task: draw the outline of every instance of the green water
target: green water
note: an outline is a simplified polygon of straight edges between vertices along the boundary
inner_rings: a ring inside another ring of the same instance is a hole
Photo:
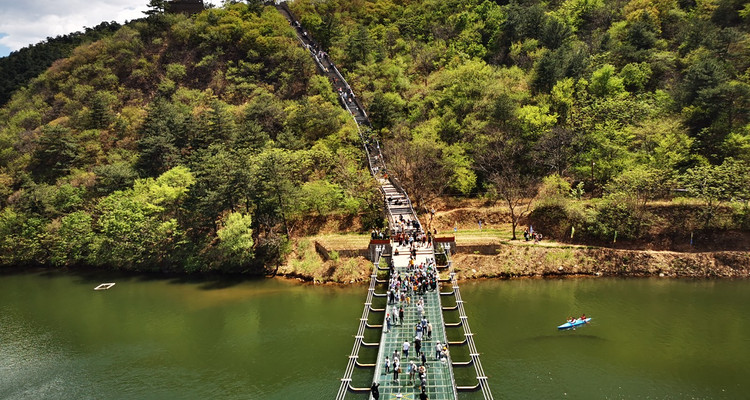
[[[521,399],[738,399],[750,397],[750,281],[706,281],[651,279],[571,279],[470,282],[461,284],[461,289],[470,321],[486,372],[492,379],[493,393],[504,398]],[[582,313],[593,318],[591,325],[572,331],[558,332],[555,327],[568,316],[578,316]]]
[[[310,286],[277,280],[191,280],[101,274],[28,272],[0,274],[0,399],[330,399],[335,396],[352,344],[367,289]],[[461,288],[482,360],[496,398],[519,399],[747,399],[750,362],[750,281],[706,281],[580,279],[558,281],[539,280],[463,282]],[[554,328],[568,316],[583,313],[594,318],[591,325],[573,331],[559,332]],[[93,292],[94,285],[111,280],[118,284],[109,291]],[[466,379],[473,369],[458,369],[459,379]],[[462,350],[458,348],[453,353],[458,359]]]
[[[325,399],[334,397],[352,344],[366,288],[311,287],[277,280],[248,281],[237,283],[226,281],[186,282],[181,280],[107,275],[91,276],[51,273],[0,274],[0,399]],[[99,282],[118,282],[110,291],[92,291]]]

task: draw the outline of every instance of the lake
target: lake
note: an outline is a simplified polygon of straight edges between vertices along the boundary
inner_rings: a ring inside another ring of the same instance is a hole
[[[0,399],[329,399],[335,397],[353,343],[367,287],[312,286],[279,279],[193,278],[128,275],[106,272],[6,271],[0,275]],[[746,383],[750,370],[750,281],[585,278],[581,279],[461,282],[461,289],[472,330],[496,398],[521,399],[628,399],[745,398],[750,386]],[[558,332],[556,326],[582,313],[594,318],[591,324],[575,330]],[[457,369],[459,384],[471,384],[472,369]],[[118,284],[108,291],[92,291],[97,284],[112,281]],[[463,349],[457,348],[451,353],[460,362]],[[368,379],[368,370],[358,372],[360,381]]]

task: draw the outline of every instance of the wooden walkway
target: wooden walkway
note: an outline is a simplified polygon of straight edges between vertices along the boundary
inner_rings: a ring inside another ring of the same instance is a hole
[[[412,361],[418,366],[423,364],[414,347],[415,327],[419,318],[416,302],[421,298],[424,303],[424,314],[433,327],[432,336],[423,335],[422,350],[426,355],[426,393],[430,400],[457,400],[459,391],[481,391],[485,399],[493,399],[469,327],[451,263],[440,273],[439,282],[450,283],[450,292],[441,293],[441,283],[436,289],[420,295],[412,294],[410,303],[398,301],[393,304],[386,303],[385,309],[376,309],[372,307],[374,297],[386,297],[387,281],[377,280],[381,256],[388,256],[392,264],[392,274],[404,276],[409,273],[409,247],[391,241],[392,250],[398,249],[400,255],[382,254],[386,247],[379,243],[366,300],[353,347],[336,399],[344,400],[348,392],[370,393],[370,387],[356,387],[352,385],[352,375],[356,367],[374,369],[372,381],[379,384],[381,399],[419,399],[421,391],[418,373],[412,381],[408,369]],[[379,183],[385,205],[390,232],[394,232],[401,221],[409,221],[404,230],[408,233],[423,232],[422,226],[408,196],[395,177],[387,175],[380,144],[377,140],[364,137],[361,127],[370,125],[369,119],[361,103],[332,61],[319,49],[314,41],[298,22],[284,2],[275,4],[280,13],[286,17],[294,28],[301,45],[309,50],[320,73],[328,77],[339,96],[340,103],[351,115],[357,125],[371,173]],[[446,332],[448,326],[463,327],[464,340],[453,344],[469,345],[470,361],[452,362],[450,347],[445,358],[438,359],[435,354],[438,341],[445,346],[449,344]],[[474,365],[478,382],[475,386],[463,387],[456,385],[453,369],[454,365]],[[387,331],[384,314],[392,311],[394,305],[404,307],[404,320]],[[385,356],[391,357],[391,369],[394,351],[401,360],[402,373],[396,381],[392,371],[385,373]],[[362,347],[378,345],[378,355],[373,363],[364,363],[359,360]],[[425,263],[435,257],[435,247],[417,248],[415,264]],[[445,324],[443,316],[443,309],[458,310],[459,322],[455,324]],[[380,330],[380,340],[378,344],[364,342],[365,332],[368,328]],[[456,296],[456,307],[444,308],[441,303],[441,295]],[[372,312],[378,312],[382,324],[373,325],[369,323]],[[405,340],[412,345],[408,357],[402,357],[402,347]],[[449,254],[449,250],[436,243],[438,252]]]

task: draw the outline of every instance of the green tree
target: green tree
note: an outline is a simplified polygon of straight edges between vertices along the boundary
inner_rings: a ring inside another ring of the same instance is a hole
[[[47,125],[42,128],[42,133],[38,141],[37,146],[32,158],[32,162],[30,168],[36,178],[44,182],[52,182],[56,179],[67,174],[74,165],[78,157],[78,144],[71,130],[61,125]]]
[[[44,228],[45,222],[43,219],[26,215],[15,211],[10,208],[5,208],[0,213],[0,265],[28,265],[40,263],[45,261],[45,249],[42,244],[45,234]]]
[[[627,213],[629,221],[627,231],[634,237],[640,237],[643,229],[652,218],[646,207],[648,202],[667,195],[669,191],[671,181],[669,172],[640,166],[626,170],[610,182],[607,187],[608,194],[607,198],[613,203],[619,203],[618,209],[625,207],[629,209]],[[620,233],[625,233],[626,229],[620,229]]]
[[[347,49],[347,53],[352,64],[361,63],[365,63],[371,50],[372,44],[367,27],[363,25],[358,25],[354,28],[354,32],[349,36]]]
[[[118,190],[123,190],[132,186],[134,182],[139,176],[132,166],[124,162],[115,162],[115,163],[94,167],[94,172],[96,175],[96,189],[99,193],[108,194]]]
[[[187,117],[174,106],[163,99],[157,99],[149,109],[148,115],[141,129],[140,136],[138,143],[139,156],[137,168],[148,176],[154,176],[164,172],[175,166],[181,158],[178,143],[181,137],[186,137],[187,128],[186,123]]]
[[[392,127],[394,123],[400,120],[403,115],[403,112],[406,106],[406,102],[401,97],[398,93],[390,92],[383,93],[382,91],[377,91],[374,95],[369,108],[369,113],[371,122],[376,130]]]
[[[305,153],[279,149],[268,149],[253,157],[251,163],[251,185],[254,189],[251,193],[256,209],[255,215],[258,222],[264,225],[269,231],[273,231],[274,226],[281,222],[287,237],[290,237],[289,216],[294,209],[298,196],[300,183],[305,177],[300,173],[306,169],[307,160]]]
[[[708,228],[713,220],[722,201],[730,200],[747,189],[736,183],[747,181],[739,178],[747,176],[748,171],[748,167],[744,164],[728,158],[722,165],[703,165],[688,169],[682,177],[682,182],[689,194],[704,201],[703,215],[704,223],[704,227]]]
[[[611,64],[606,64],[592,73],[591,80],[589,87],[589,91],[594,95],[600,97],[605,97],[615,95],[624,91],[624,86],[622,78],[619,78],[615,73],[615,69]]]
[[[60,219],[59,225],[53,225],[50,235],[51,246],[50,247],[50,261],[53,265],[64,266],[71,266],[89,264],[93,261],[90,257],[95,235],[93,231],[93,219],[91,215],[84,211],[78,211],[65,216]]]
[[[217,247],[221,255],[229,265],[241,266],[246,265],[253,259],[253,249],[254,245],[251,215],[239,213],[229,213],[223,221],[221,228],[217,231],[217,235],[219,242]]]
[[[185,167],[177,167],[154,179],[137,180],[132,190],[115,192],[100,201],[97,207],[99,216],[95,224],[96,238],[92,247],[97,264],[128,269],[152,269],[172,267],[181,255],[181,248],[184,244],[184,233],[178,225],[176,214],[190,187],[194,182],[192,175]]]
[[[146,14],[148,16],[158,15],[164,13],[167,1],[168,0],[149,0],[148,7],[150,8],[142,13]]]

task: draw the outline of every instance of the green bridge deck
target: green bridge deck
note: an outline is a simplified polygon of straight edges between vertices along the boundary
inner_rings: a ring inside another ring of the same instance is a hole
[[[393,325],[391,331],[386,333],[386,328],[384,324],[379,348],[377,365],[374,372],[373,381],[380,384],[381,399],[389,400],[394,399],[418,399],[421,392],[418,373],[413,381],[409,380],[408,366],[410,361],[414,361],[417,366],[421,365],[421,358],[417,355],[413,344],[415,336],[415,327],[418,320],[416,301],[420,296],[416,294],[409,305],[404,302],[396,302],[397,306],[404,305],[404,322],[399,325]],[[426,317],[432,325],[433,329],[431,339],[425,334],[422,341],[422,351],[426,352],[427,385],[426,391],[430,400],[453,400],[457,399],[449,348],[448,361],[437,361],[435,355],[435,349],[437,341],[444,345],[447,341],[440,299],[440,284],[437,289],[421,296],[424,301],[424,312]],[[405,340],[409,341],[412,346],[409,352],[409,360],[401,360],[402,371],[397,382],[393,380],[392,365],[390,374],[386,374],[384,367],[385,356],[388,356],[392,364],[392,357],[395,350],[400,360],[402,346]],[[401,255],[393,257],[395,272],[405,275],[408,270],[409,257],[408,252],[408,247],[399,247]],[[435,255],[430,247],[426,249],[418,249],[416,264],[426,261]],[[390,304],[388,310],[394,306]]]

